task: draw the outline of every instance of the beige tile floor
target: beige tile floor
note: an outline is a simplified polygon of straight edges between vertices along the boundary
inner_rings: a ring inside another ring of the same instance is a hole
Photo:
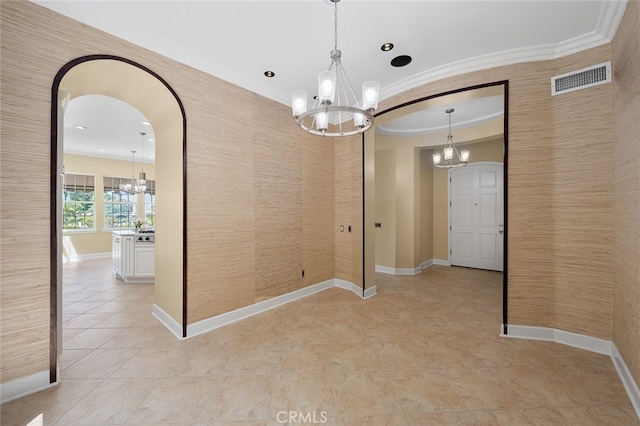
[[[377,276],[378,295],[364,302],[346,290],[331,289],[260,315],[184,341],[177,341],[151,314],[153,285],[125,284],[112,277],[108,258],[64,265],[64,349],[61,360],[62,383],[57,387],[2,405],[1,425],[21,425],[43,412],[46,424],[78,424],[271,425],[289,424],[366,425],[640,425],[608,357],[552,343],[499,338],[498,334],[501,321],[501,273],[432,266],[416,277]]]

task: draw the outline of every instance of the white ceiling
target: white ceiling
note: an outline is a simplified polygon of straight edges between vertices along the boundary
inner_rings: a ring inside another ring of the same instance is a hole
[[[118,99],[101,95],[85,95],[71,99],[65,111],[64,150],[67,153],[124,160],[149,163],[155,163],[155,136],[152,128],[145,117],[141,112],[132,106]]]
[[[544,0],[530,1],[518,0],[500,1],[482,0],[460,1],[342,0],[338,5],[338,48],[343,51],[342,62],[356,91],[365,80],[380,81],[382,99],[434,80],[475,70],[527,61],[552,59],[608,43],[612,40],[626,6],[626,0]],[[329,53],[334,46],[334,5],[330,0],[136,1],[79,1],[31,0],[36,3],[124,39],[287,105],[293,90],[304,89],[312,96],[316,93],[316,74],[330,65]],[[408,65],[399,69],[390,65],[391,59],[399,55],[410,55],[414,60]],[[387,53],[379,48],[386,42],[394,43],[395,48]],[[275,72],[275,78],[266,78],[263,73],[268,70]]]

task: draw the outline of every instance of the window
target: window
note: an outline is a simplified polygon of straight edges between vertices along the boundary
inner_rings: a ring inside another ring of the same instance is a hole
[[[63,230],[95,230],[95,177],[91,175],[72,173],[65,173],[63,176]]]
[[[104,176],[104,204],[105,228],[111,229],[134,228],[133,223],[137,216],[137,194],[129,194],[120,190],[120,184],[130,182],[130,178],[121,178]]]
[[[144,207],[146,226],[153,228],[155,227],[155,181],[146,179],[146,190],[144,194]]]

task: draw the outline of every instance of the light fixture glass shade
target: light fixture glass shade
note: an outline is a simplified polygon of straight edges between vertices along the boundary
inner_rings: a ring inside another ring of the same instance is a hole
[[[468,162],[470,155],[470,151],[468,150],[464,150],[460,151],[460,160],[463,162]]]
[[[328,127],[328,116],[327,112],[322,111],[324,112],[320,112],[316,113],[315,117],[316,123],[316,128],[321,131],[326,130]]]
[[[451,147],[445,147],[443,151],[445,160],[451,160],[453,157],[453,148]]]
[[[433,153],[433,155],[432,156],[434,165],[436,165],[440,163],[441,161],[441,153],[437,152],[438,153]]]
[[[307,93],[302,90],[296,90],[292,92],[292,111],[294,117],[298,117],[303,114],[307,111]]]
[[[357,128],[361,128],[365,126],[367,122],[366,118],[364,114],[360,112],[354,112],[353,115],[354,124]],[[358,109],[358,104],[354,105],[354,108]]]
[[[143,172],[139,172],[139,176],[138,181],[139,184],[146,184],[146,173],[142,171]]]
[[[318,74],[318,99],[320,103],[324,105],[331,104],[334,102],[336,82],[336,73],[328,70],[329,71],[323,71]]]
[[[375,81],[368,81],[362,84],[362,96],[363,104],[362,108],[366,110],[374,110],[378,107],[379,91],[379,83]]]

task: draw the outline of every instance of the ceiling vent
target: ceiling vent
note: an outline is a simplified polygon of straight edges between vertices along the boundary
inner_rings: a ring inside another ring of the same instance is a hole
[[[606,62],[598,65],[552,77],[551,80],[551,91],[552,96],[578,90],[611,82],[611,62]]]

